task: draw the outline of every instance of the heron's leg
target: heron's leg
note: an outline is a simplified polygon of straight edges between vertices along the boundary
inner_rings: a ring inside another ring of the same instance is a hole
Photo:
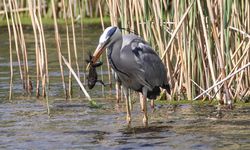
[[[150,102],[151,109],[155,110],[154,109],[154,100],[150,100],[151,104]]]
[[[119,103],[121,99],[121,86],[119,82],[117,80],[116,82],[116,97],[117,103]]]
[[[130,89],[128,93],[130,94],[128,94],[129,96],[128,95],[129,101],[129,107],[131,112],[133,109],[132,100],[131,95],[131,91]]]
[[[127,118],[126,118],[128,126],[132,125],[131,124],[131,111],[129,102],[128,93],[128,89],[124,87],[123,86],[124,96],[125,94],[126,106],[127,114]]]
[[[144,109],[143,104],[143,94],[141,92],[140,95],[139,94],[140,97],[140,101],[141,109],[142,113]]]
[[[143,125],[146,127],[148,127],[148,123],[147,108],[147,89],[145,88],[143,88],[143,97],[142,106],[144,115],[143,116]]]
[[[146,127],[148,127],[148,122],[147,109],[147,98],[143,96],[143,114],[144,112],[143,119],[143,125]]]

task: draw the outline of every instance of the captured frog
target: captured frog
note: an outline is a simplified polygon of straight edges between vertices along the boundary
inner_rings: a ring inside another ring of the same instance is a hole
[[[86,62],[90,64],[89,67],[89,73],[87,77],[88,87],[90,89],[91,89],[95,86],[96,82],[98,82],[102,84],[104,86],[105,86],[102,80],[98,80],[98,75],[96,69],[98,67],[102,65],[104,63],[100,62],[96,62],[95,64],[90,60],[92,60],[92,56],[93,55],[89,54],[89,59],[86,60]]]

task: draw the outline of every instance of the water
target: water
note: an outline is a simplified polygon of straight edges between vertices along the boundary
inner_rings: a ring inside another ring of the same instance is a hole
[[[112,96],[106,96],[110,93],[107,86],[104,92],[106,99],[100,90],[100,86],[95,87],[90,93],[92,97],[101,97],[103,98],[95,100],[103,107],[99,108],[92,108],[82,95],[76,92],[74,98],[70,100],[63,99],[62,87],[60,81],[60,71],[58,67],[54,42],[54,35],[51,28],[46,28],[47,37],[49,50],[50,75],[51,79],[49,103],[51,114],[47,115],[46,101],[34,98],[34,94],[30,96],[23,95],[22,89],[18,73],[18,66],[15,59],[14,101],[7,100],[8,93],[9,69],[8,39],[6,27],[0,29],[0,90],[0,149],[190,149],[201,150],[219,149],[223,150],[234,149],[249,149],[250,145],[250,108],[246,106],[242,107],[237,106],[234,110],[223,109],[221,118],[217,118],[217,111],[215,106],[211,105],[164,105],[157,104],[154,113],[149,109],[150,113],[149,118],[149,128],[142,127],[142,114],[140,110],[138,102],[135,102],[132,117],[132,128],[127,128],[125,118],[126,114],[124,101],[118,106]],[[90,50],[95,48],[101,30],[96,28],[89,28],[84,30],[84,34],[89,36],[84,37],[85,49]],[[27,39],[27,45],[29,48],[29,60],[30,66],[34,65],[34,50],[32,38],[32,33],[27,26],[25,32]],[[83,69],[83,57],[80,52],[79,58],[82,62],[80,65]],[[62,40],[65,41],[65,33],[62,31]],[[74,84],[75,90],[79,88]],[[84,72],[80,73],[83,77]],[[78,32],[77,36],[80,36]]]

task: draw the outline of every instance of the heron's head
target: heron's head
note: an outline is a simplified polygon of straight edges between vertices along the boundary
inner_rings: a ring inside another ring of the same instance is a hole
[[[108,47],[118,39],[121,37],[121,32],[119,28],[114,26],[109,26],[111,27],[106,28],[100,37],[98,46],[97,47],[93,55],[92,62],[95,63],[99,58],[106,48]]]

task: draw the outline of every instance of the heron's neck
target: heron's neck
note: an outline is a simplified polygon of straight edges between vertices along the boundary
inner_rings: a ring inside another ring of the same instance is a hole
[[[109,62],[111,65],[114,70],[115,68],[115,66],[113,65],[118,64],[116,63],[120,61],[120,55],[122,44],[122,37],[120,38],[113,43],[108,47],[108,54]]]

